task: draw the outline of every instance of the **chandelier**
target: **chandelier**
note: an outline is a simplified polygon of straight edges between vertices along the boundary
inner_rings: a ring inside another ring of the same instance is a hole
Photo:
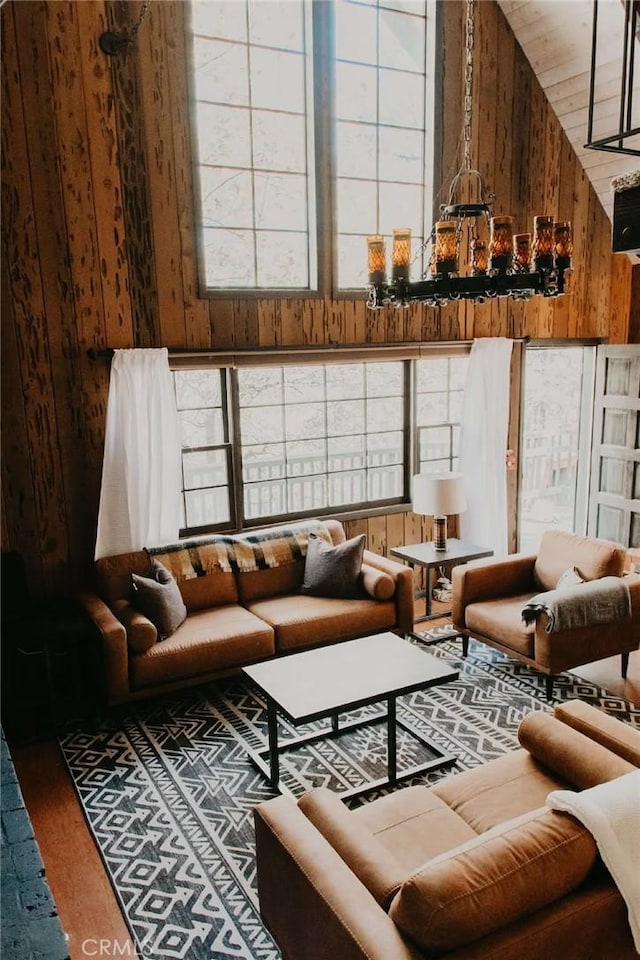
[[[387,277],[385,236],[377,235],[368,237],[369,307],[376,309],[386,305],[405,306],[414,301],[436,306],[459,300],[470,300],[480,303],[499,296],[525,301],[533,296],[556,297],[564,294],[566,273],[570,269],[573,246],[571,223],[548,216],[535,216],[532,233],[514,234],[512,216],[491,216],[490,206],[495,199],[493,194],[486,194],[481,174],[471,166],[471,123],[474,33],[474,0],[466,0],[466,53],[463,139],[464,149],[463,164],[451,183],[447,203],[440,206],[440,218],[432,227],[429,238],[421,247],[420,253],[425,250],[429,269],[416,281],[410,279],[411,249],[411,232],[408,228],[394,229],[391,257],[391,278]],[[466,177],[476,186],[475,202],[455,203],[456,193]],[[463,250],[466,255],[466,273],[460,271],[460,263]]]

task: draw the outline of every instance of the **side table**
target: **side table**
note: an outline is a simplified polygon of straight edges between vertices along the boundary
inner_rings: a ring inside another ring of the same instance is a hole
[[[74,724],[94,714],[97,667],[94,661],[97,642],[92,625],[80,607],[73,600],[32,602],[16,617],[4,617],[2,627],[2,720],[9,742],[27,742],[58,734]]]
[[[424,567],[426,571],[426,593],[425,614],[416,618],[416,622],[426,621],[450,615],[452,610],[432,613],[432,570],[443,566],[452,567],[472,560],[493,556],[493,550],[466,542],[455,538],[447,538],[447,550],[436,550],[432,542],[420,543],[392,548],[389,552],[392,557],[399,559],[412,566]],[[420,634],[414,633],[415,638],[424,639]]]

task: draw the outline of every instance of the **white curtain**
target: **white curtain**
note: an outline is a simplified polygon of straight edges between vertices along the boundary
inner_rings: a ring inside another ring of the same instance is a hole
[[[460,468],[465,478],[467,509],[460,517],[461,536],[466,542],[492,549],[496,558],[506,557],[508,550],[506,450],[507,452],[510,388],[510,365],[513,341],[502,338],[483,338],[473,342],[465,385],[460,452]]]
[[[180,519],[180,449],[178,421],[167,349],[148,349],[117,350],[112,361],[107,411],[105,444],[95,557],[100,558],[173,541],[178,538]]]

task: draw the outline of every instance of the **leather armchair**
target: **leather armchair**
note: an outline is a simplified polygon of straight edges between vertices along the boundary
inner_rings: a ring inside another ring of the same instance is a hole
[[[547,617],[542,613],[534,624],[526,625],[522,619],[522,609],[533,596],[546,591],[554,590],[560,577],[566,570],[575,568],[584,581],[622,575],[626,558],[626,549],[614,543],[558,531],[546,531],[543,536],[537,556],[517,554],[500,561],[476,561],[453,569],[452,621],[463,638],[463,656],[467,655],[469,638],[473,637],[535,668],[546,675],[547,698],[552,696],[554,675],[577,666],[618,654],[622,656],[622,677],[626,676],[629,653],[640,646],[640,576],[631,574],[624,579],[630,588],[632,619],[567,630],[547,631]]]

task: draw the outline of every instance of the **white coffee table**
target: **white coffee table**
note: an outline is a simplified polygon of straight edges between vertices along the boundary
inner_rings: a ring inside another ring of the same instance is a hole
[[[382,633],[276,658],[243,668],[242,672],[258,689],[266,699],[268,720],[268,748],[248,751],[250,758],[268,779],[273,787],[281,792],[291,792],[281,783],[279,759],[282,752],[304,744],[336,736],[386,719],[387,737],[387,776],[342,792],[341,797],[353,797],[374,789],[390,785],[431,770],[451,766],[457,759],[434,744],[396,716],[396,697],[458,679],[458,672],[420,647],[391,633]],[[426,762],[398,771],[396,734],[399,727],[428,748],[433,756]],[[279,742],[278,733],[278,711],[295,726],[326,718],[330,719],[332,725],[324,730]],[[340,714],[382,701],[386,701],[386,710],[362,719],[339,723]]]

